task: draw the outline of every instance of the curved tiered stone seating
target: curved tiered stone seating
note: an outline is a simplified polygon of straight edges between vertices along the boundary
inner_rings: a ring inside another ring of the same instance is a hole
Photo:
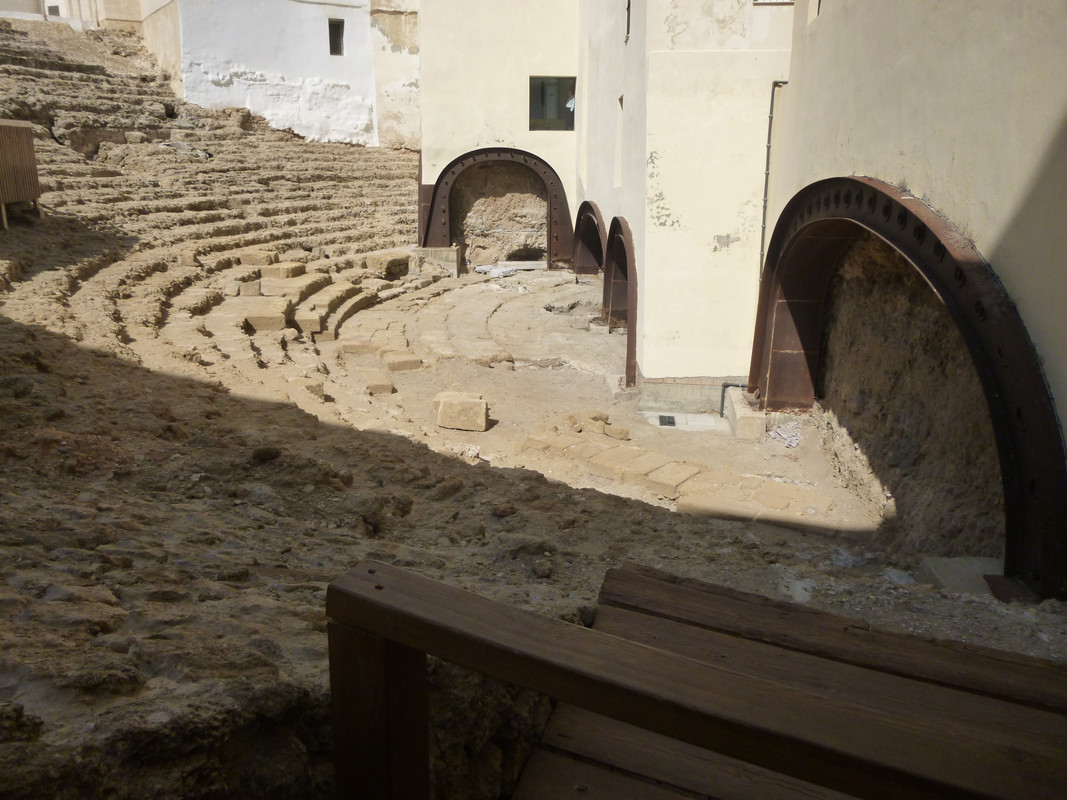
[[[332,340],[353,313],[412,288],[405,268],[389,270],[367,262],[369,255],[410,245],[415,239],[416,154],[305,141],[289,133],[274,131],[242,109],[206,110],[180,102],[132,37],[102,30],[86,37],[54,24],[0,21],[0,116],[35,122],[42,201],[53,224],[115,232],[106,249],[89,257],[74,253],[27,260],[23,272],[35,291],[53,292],[69,332],[77,338],[136,358],[163,349],[190,366],[218,377],[221,369],[255,382],[258,369],[283,367],[296,377],[329,372],[310,337]],[[279,306],[277,332],[266,332],[248,324],[248,307]],[[300,265],[287,271],[254,263],[254,250]]]

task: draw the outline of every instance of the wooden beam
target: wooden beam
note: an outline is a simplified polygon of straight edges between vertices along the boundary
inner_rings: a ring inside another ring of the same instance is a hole
[[[607,571],[598,601],[603,605],[627,608],[740,637],[851,664],[1067,714],[1067,665],[965,643],[923,639],[916,636],[872,629],[866,623],[831,613],[699,581],[682,579],[648,567],[630,565]]]
[[[386,565],[367,562],[330,584],[326,612],[333,620],[616,719],[791,776],[860,797],[877,798],[1058,798],[1067,782],[1067,718],[1033,710],[1056,735],[1024,738],[1008,750],[987,739],[981,730],[953,729],[949,736],[925,719],[855,708],[833,697],[747,675],[739,675],[699,661],[556,620],[542,618]]]
[[[380,800],[430,797],[428,701],[425,654],[332,621],[328,625],[331,695],[333,709],[336,799]]]

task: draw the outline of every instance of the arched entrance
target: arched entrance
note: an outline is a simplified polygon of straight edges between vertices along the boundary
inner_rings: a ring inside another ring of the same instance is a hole
[[[563,185],[555,171],[544,161],[531,153],[509,148],[486,148],[470,152],[456,159],[443,169],[434,185],[420,185],[419,239],[423,247],[448,247],[454,238],[451,194],[457,178],[473,166],[494,163],[502,163],[524,165],[534,172],[544,185],[544,193],[547,200],[547,231],[546,252],[550,268],[569,268],[573,245],[573,234],[568,204]]]
[[[1037,356],[1017,311],[990,267],[972,247],[963,247],[946,223],[918,200],[878,180],[840,177],[819,182],[800,192],[784,209],[771,240],[761,286],[749,382],[750,390],[759,390],[761,406],[769,410],[812,406],[820,361],[828,285],[843,255],[868,232],[887,243],[922,275],[954,320],[971,355],[988,404],[1003,479],[1005,526],[1005,573],[1030,587],[1041,597],[1067,598],[1067,464],[1057,416]]]
[[[608,325],[625,326],[627,339],[625,374],[625,386],[631,387],[636,385],[636,359],[638,286],[633,241],[630,227],[624,218],[614,217],[609,230],[605,251],[602,317]]]
[[[600,209],[595,202],[586,200],[580,205],[576,218],[572,259],[572,267],[575,272],[581,274],[596,274],[603,269],[605,252],[607,245],[607,232]]]

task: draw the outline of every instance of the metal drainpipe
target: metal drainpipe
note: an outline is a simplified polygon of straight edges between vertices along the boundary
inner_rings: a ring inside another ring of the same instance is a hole
[[[776,90],[780,87],[788,84],[788,81],[778,80],[772,82],[768,123],[768,129],[766,149],[765,180],[764,184],[761,235],[760,272],[762,276],[765,256],[769,185],[774,109]]]

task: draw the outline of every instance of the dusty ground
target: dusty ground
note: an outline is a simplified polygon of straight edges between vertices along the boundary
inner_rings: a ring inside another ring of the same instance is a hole
[[[415,156],[304,142],[235,112],[204,112],[173,101],[129,39],[87,39],[23,24],[7,34],[0,78],[0,115],[35,120],[46,218],[21,217],[0,237],[0,263],[7,285],[0,304],[0,797],[307,797],[327,793],[330,784],[324,596],[326,583],[366,557],[384,559],[542,614],[587,621],[604,570],[629,560],[857,616],[882,627],[962,640],[1062,660],[1067,658],[1067,605],[1020,606],[918,585],[882,555],[875,526],[835,480],[814,427],[801,427],[800,446],[734,440],[721,430],[668,430],[646,422],[635,393],[618,390],[623,338],[589,329],[599,290],[595,282],[560,273],[530,272],[507,278],[444,278],[432,268],[392,277],[363,264],[371,251],[413,243]],[[337,339],[295,330],[249,332],[235,284],[255,284],[283,298],[290,284],[267,285],[254,261],[264,250],[379,299],[336,326]],[[475,725],[451,701],[438,714],[440,796],[495,796],[515,767],[507,734],[529,715],[526,705],[487,705],[490,720]],[[735,512],[719,515],[679,515],[686,488],[596,460],[615,447],[630,447],[695,466],[703,497]],[[494,425],[482,434],[439,429],[432,420],[431,398],[453,385],[486,395]],[[73,63],[105,66],[104,74],[50,70],[43,63],[65,52]],[[442,668],[435,678],[445,698],[478,690]],[[420,359],[420,368],[390,372],[383,352]],[[369,396],[365,387],[385,373],[396,392]],[[592,410],[607,413],[614,438],[589,422]],[[92,139],[104,141],[92,159],[71,148]],[[31,48],[40,63],[26,67],[10,53]],[[378,342],[362,354],[344,354],[344,344]],[[131,85],[151,93],[137,108]]]

